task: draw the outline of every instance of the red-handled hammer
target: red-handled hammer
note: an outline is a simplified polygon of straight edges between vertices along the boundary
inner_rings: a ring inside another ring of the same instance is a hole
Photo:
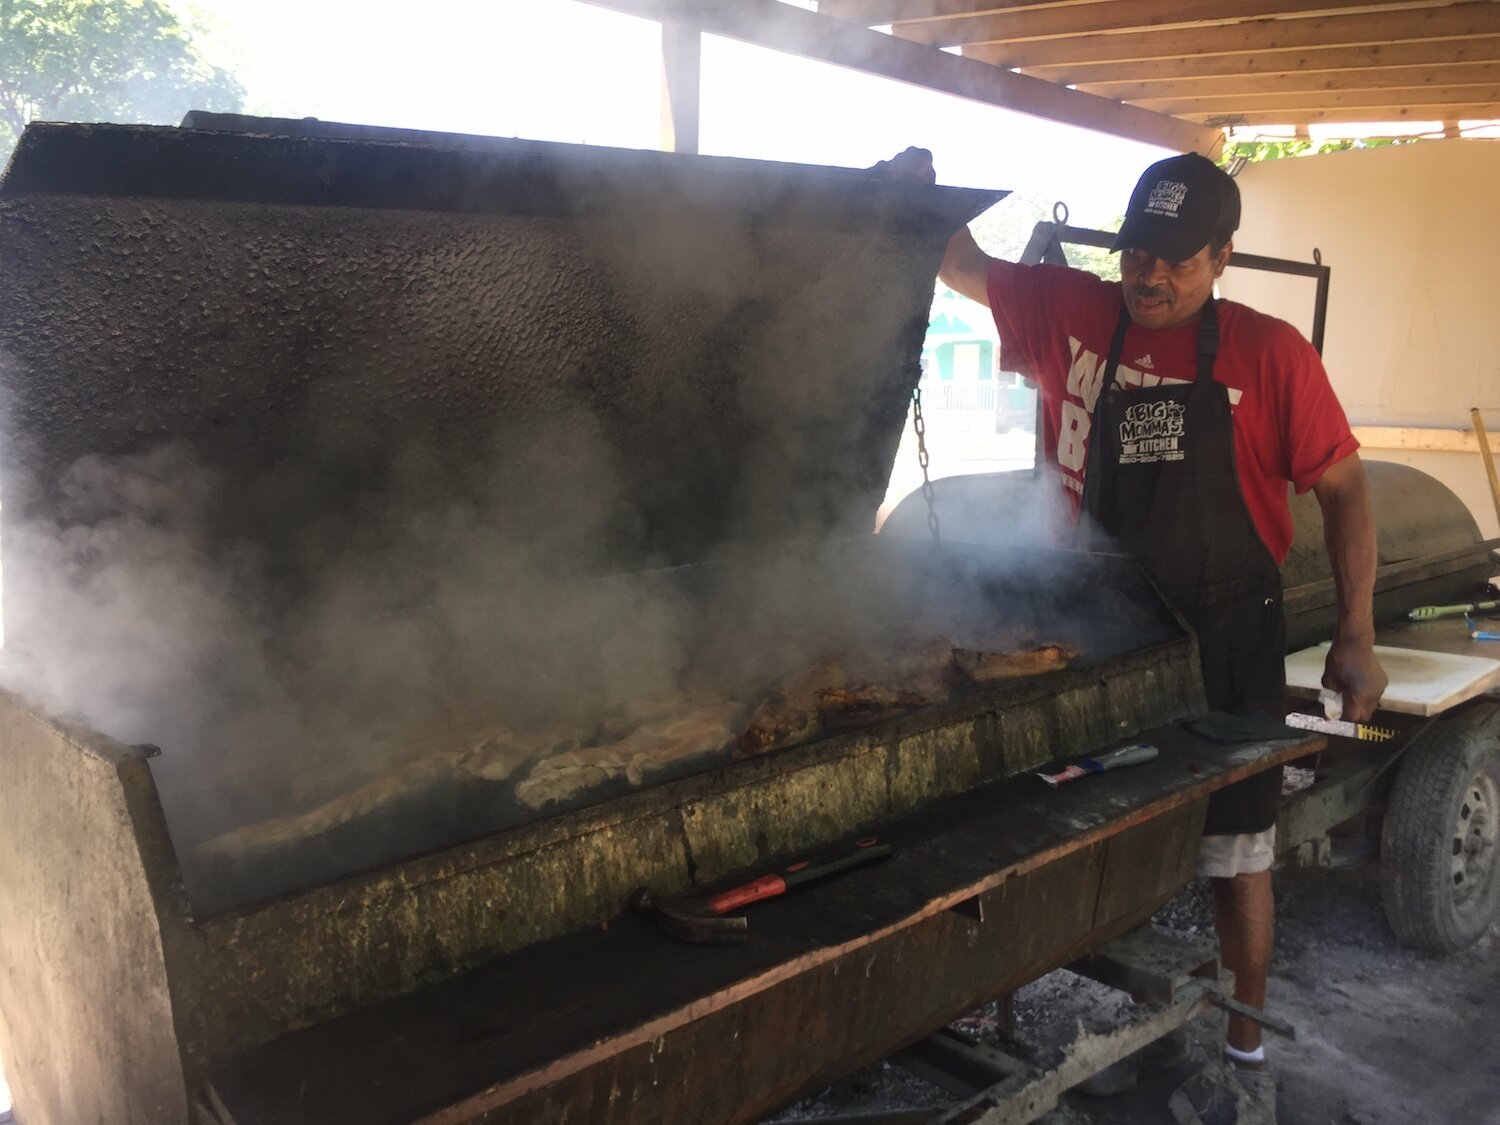
[[[738,944],[748,938],[748,919],[729,913],[748,905],[784,894],[793,888],[817,882],[847,870],[885,859],[891,852],[891,845],[869,836],[834,852],[792,862],[775,872],[760,876],[746,883],[707,896],[691,898],[659,899],[646,887],[632,895],[631,906],[635,911],[652,917],[663,932],[680,940],[700,944]]]

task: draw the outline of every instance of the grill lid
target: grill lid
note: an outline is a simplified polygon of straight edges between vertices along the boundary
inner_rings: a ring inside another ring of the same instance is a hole
[[[744,542],[871,528],[918,369],[934,273],[949,234],[1004,193],[892,183],[854,170],[302,122],[189,115],[202,128],[31,124],[0,186],[0,334],[8,419],[3,501],[15,517],[67,509],[63,470],[88,453],[114,458],[170,444],[218,483],[207,534],[222,547],[249,548],[295,585],[310,578],[322,542],[382,534],[380,518],[396,503],[463,499],[496,534],[586,544],[603,570],[696,560]]]

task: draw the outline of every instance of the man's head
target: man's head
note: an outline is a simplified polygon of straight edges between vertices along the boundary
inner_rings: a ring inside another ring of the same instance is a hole
[[[1121,252],[1122,287],[1128,312],[1136,323],[1153,328],[1175,327],[1194,318],[1212,293],[1213,283],[1222,273],[1231,251],[1231,237],[1240,220],[1240,196],[1235,181],[1203,156],[1188,154],[1156,162],[1143,173],[1132,194],[1124,222],[1111,248]]]

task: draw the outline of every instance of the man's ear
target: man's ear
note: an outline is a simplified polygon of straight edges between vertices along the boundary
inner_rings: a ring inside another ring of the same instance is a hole
[[[1233,243],[1230,239],[1221,249],[1214,261],[1214,277],[1217,278],[1221,276],[1226,266],[1233,249]]]

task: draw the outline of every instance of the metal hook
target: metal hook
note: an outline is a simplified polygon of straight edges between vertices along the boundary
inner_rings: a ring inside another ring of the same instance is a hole
[[[1322,266],[1322,261],[1320,249],[1315,247],[1313,251],[1313,260],[1315,265]]]
[[[1053,213],[1053,220],[1057,225],[1064,226],[1068,225],[1069,210],[1066,204],[1062,201],[1054,202]]]

